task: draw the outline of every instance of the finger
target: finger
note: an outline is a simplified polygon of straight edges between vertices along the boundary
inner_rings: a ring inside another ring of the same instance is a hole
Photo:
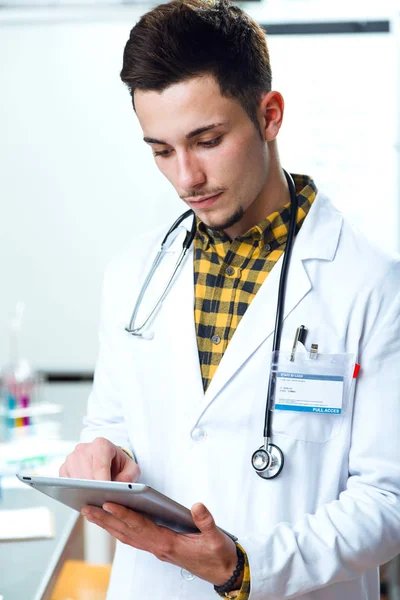
[[[91,467],[87,458],[83,455],[81,451],[75,450],[66,459],[64,463],[59,470],[59,476],[63,477],[87,479],[92,479],[91,471]]]
[[[86,506],[80,511],[87,519],[89,521],[106,529],[112,529],[124,535],[129,535],[130,529],[126,522],[122,521],[101,509],[97,507],[90,506]]]
[[[86,479],[92,479],[91,457],[88,449],[89,445],[88,444],[80,443],[75,448],[67,457],[59,472],[60,476],[67,477],[72,477]]]
[[[67,463],[63,463],[60,468],[59,471],[59,477],[70,477],[67,465],[65,464]]]
[[[206,535],[212,535],[218,532],[214,519],[212,515],[206,507],[201,503],[197,503],[192,506],[191,512],[193,519],[196,525],[201,532]]]
[[[93,518],[87,517],[88,521],[97,525],[107,531],[111,536],[125,544],[142,550],[144,549],[140,544],[136,544],[132,538],[123,531],[112,526],[108,523],[98,521]]]
[[[167,528],[154,523],[149,517],[145,515],[117,504],[107,502],[103,506],[103,510],[110,513],[123,524],[123,528],[117,526],[114,528],[122,532],[130,538],[130,544],[136,548],[150,552],[160,560],[169,562],[173,562],[174,550],[179,534]]]
[[[127,482],[129,483],[138,481],[140,477],[140,469],[133,459],[131,459],[125,454],[126,460],[124,463],[120,472],[115,476],[114,480],[121,482]]]
[[[120,520],[127,524],[127,526],[133,530],[138,534],[141,534],[144,528],[153,525],[153,522],[142,514],[138,513],[133,510],[117,504],[107,502],[103,506],[103,510],[107,513],[111,515],[115,518]]]
[[[91,458],[88,452],[87,446],[79,445],[73,453],[67,458],[66,462],[67,470],[68,468],[69,477],[84,479],[93,479],[92,473]]]
[[[105,529],[116,538],[137,548],[148,551],[154,551],[154,531],[150,531],[153,527],[157,527],[146,517],[124,507],[109,503],[103,505],[108,507],[108,511],[93,506],[87,507],[81,511],[89,521]],[[111,507],[116,510],[120,516],[123,515],[123,519],[112,514],[109,511]]]
[[[97,438],[92,444],[92,476],[94,480],[111,481],[111,464],[117,450],[117,448],[107,440],[103,438]]]
[[[111,460],[106,456],[102,455],[98,456],[94,455],[92,459],[92,475],[94,480],[111,481]]]

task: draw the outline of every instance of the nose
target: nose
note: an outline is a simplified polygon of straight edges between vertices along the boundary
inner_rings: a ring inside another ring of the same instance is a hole
[[[177,180],[178,188],[185,191],[187,193],[191,193],[192,190],[204,185],[206,178],[205,170],[199,158],[188,152],[186,152],[179,155],[177,163]]]

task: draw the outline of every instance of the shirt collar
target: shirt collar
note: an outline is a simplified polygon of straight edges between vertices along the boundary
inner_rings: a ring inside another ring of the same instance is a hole
[[[282,238],[286,239],[290,217],[289,202],[280,210],[272,213],[250,229],[244,234],[236,238],[237,240],[248,243],[253,244],[257,242],[262,246],[269,244],[277,237],[272,233],[278,227],[283,225]],[[303,215],[299,215],[299,210],[298,213],[297,222],[304,219],[317,193],[317,188],[313,180],[310,176],[301,174],[292,174],[296,190],[298,204],[303,210]],[[225,235],[223,231],[217,231],[207,227],[197,216],[197,227],[196,236],[207,250],[210,243],[214,245],[220,243],[230,242],[229,238]]]

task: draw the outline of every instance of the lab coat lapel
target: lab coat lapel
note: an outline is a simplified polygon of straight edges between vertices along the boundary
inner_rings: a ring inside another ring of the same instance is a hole
[[[276,310],[279,282],[283,262],[281,258],[270,273],[241,320],[237,329],[231,340],[206,393],[206,400],[207,404],[211,403],[226,384],[239,369],[242,365],[261,344],[273,334],[275,326]],[[312,287],[301,260],[293,256],[289,272],[284,313],[285,317],[295,308]]]
[[[167,353],[171,363],[171,377],[176,367],[175,380],[181,382],[179,386],[185,395],[189,385],[191,392],[191,403],[195,405],[203,401],[204,397],[194,319],[194,285],[193,262],[193,245],[188,251],[183,263],[163,304],[162,316],[168,315],[168,320],[160,319],[161,326],[166,328],[167,332],[166,339],[171,340]],[[182,249],[182,242],[191,223],[188,219],[168,249],[168,255],[165,264],[166,273],[170,274]]]
[[[210,404],[249,357],[256,351],[259,346],[273,334],[275,326],[276,310],[279,282],[283,262],[282,257],[271,271],[242,318],[236,331],[231,340],[205,395],[206,404],[203,409]],[[325,196],[319,193],[301,229],[294,246],[288,274],[284,315],[285,319],[312,289],[312,281],[308,274],[306,266],[308,260],[332,260],[336,252],[342,221],[342,217],[331,204]]]

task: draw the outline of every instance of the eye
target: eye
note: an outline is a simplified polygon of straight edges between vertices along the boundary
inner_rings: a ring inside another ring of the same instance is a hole
[[[154,151],[153,154],[155,157],[162,156],[160,157],[165,157],[169,155],[171,151],[169,150],[165,150],[161,151]]]
[[[200,145],[208,147],[212,147],[218,145],[218,143],[222,140],[223,136],[221,135],[211,140],[202,142],[199,142]]]

